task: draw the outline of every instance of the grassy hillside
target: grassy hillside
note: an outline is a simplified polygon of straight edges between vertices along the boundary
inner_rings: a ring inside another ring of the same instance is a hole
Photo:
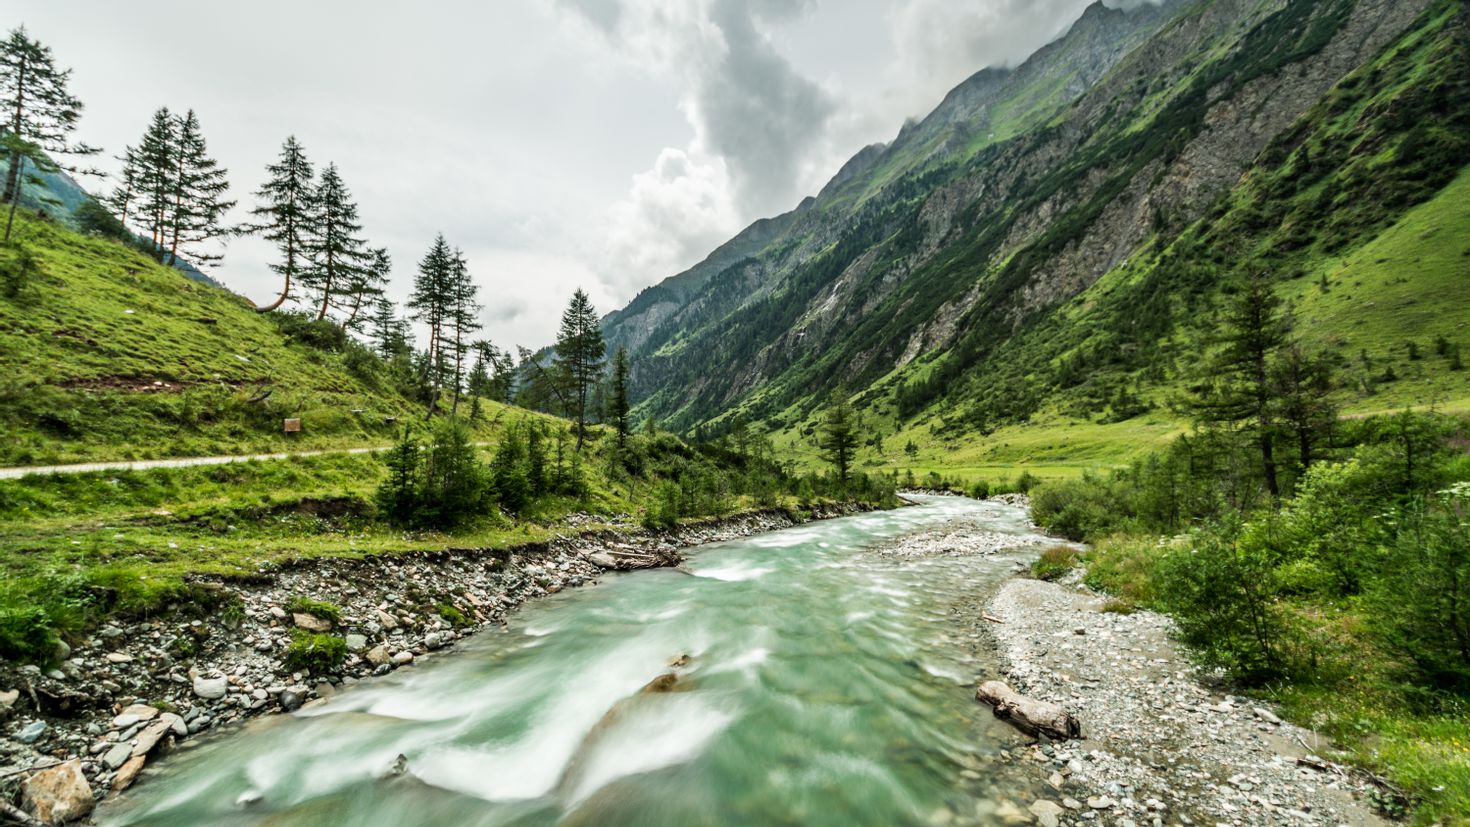
[[[193,281],[120,244],[79,234],[54,223],[27,218],[17,225],[18,247],[0,248],[0,426],[7,438],[0,442],[0,465],[225,454],[387,443],[392,436],[391,418],[411,416],[417,409],[385,383],[371,362],[290,340],[271,316],[258,314],[238,295]],[[283,418],[300,417],[303,432],[289,436],[282,433]]]

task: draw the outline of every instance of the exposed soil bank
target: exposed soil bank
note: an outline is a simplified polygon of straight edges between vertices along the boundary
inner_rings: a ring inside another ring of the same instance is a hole
[[[506,550],[454,549],[431,553],[387,554],[358,559],[317,558],[295,561],[247,578],[199,580],[216,588],[219,600],[208,612],[181,606],[167,618],[108,624],[65,654],[57,670],[0,663],[0,720],[8,737],[0,739],[0,801],[14,801],[24,780],[42,775],[30,784],[32,797],[80,798],[84,787],[98,800],[131,784],[146,763],[176,741],[260,715],[293,710],[334,694],[340,687],[417,662],[486,627],[500,625],[511,611],[530,599],[595,581],[608,568],[677,564],[681,548],[772,531],[803,522],[856,512],[857,507],[832,507],[807,515],[771,509],[659,532],[590,531]],[[325,633],[341,639],[347,651],[342,667],[317,673],[284,665],[294,635]],[[327,607],[292,606],[299,597],[326,603]],[[38,811],[37,801],[27,801],[26,809]]]

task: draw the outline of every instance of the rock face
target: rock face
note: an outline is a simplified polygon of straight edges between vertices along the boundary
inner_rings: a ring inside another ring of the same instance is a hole
[[[60,824],[79,819],[91,813],[94,803],[92,790],[83,773],[80,760],[72,759],[56,766],[37,772],[22,784],[22,806],[38,820],[46,824]]]
[[[993,706],[995,715],[1010,722],[1025,733],[1061,740],[1081,737],[1081,724],[1075,717],[1059,705],[1026,697],[1016,692],[1003,682],[995,681],[986,681],[977,688],[977,699]]]

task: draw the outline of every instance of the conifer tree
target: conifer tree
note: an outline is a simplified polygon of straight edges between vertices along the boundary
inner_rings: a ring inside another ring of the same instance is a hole
[[[838,474],[839,481],[845,484],[859,443],[857,416],[844,395],[840,391],[834,393],[821,423],[819,446],[821,458],[834,466]]]
[[[0,141],[9,160],[2,198],[10,203],[3,240],[9,241],[16,209],[22,197],[24,185],[39,181],[26,170],[33,169],[36,173],[53,172],[63,168],[54,160],[55,156],[77,156],[93,154],[98,149],[69,140],[84,106],[68,89],[71,70],[57,68],[50,48],[27,36],[24,26],[12,30],[4,41],[0,41],[0,111],[5,112]]]
[[[131,146],[125,147],[123,155],[117,158],[123,165],[119,178],[119,184],[107,198],[105,204],[116,216],[119,222],[126,226],[133,200],[138,196],[139,174],[139,165],[136,150]]]
[[[172,196],[176,190],[177,162],[176,156],[177,136],[177,121],[167,107],[162,107],[155,112],[138,146],[133,154],[137,167],[135,175],[139,201],[136,220],[147,233],[155,256],[161,257],[168,234],[168,228],[172,210]]]
[[[450,320],[453,338],[450,342],[453,358],[453,380],[454,388],[452,410],[456,412],[463,387],[465,358],[471,345],[470,336],[482,327],[478,320],[482,307],[477,300],[478,289],[469,272],[467,262],[461,250],[456,249],[452,258],[451,275]]]
[[[436,387],[442,386],[444,375],[443,339],[447,327],[452,324],[450,307],[453,295],[453,279],[454,255],[441,232],[436,237],[429,251],[420,262],[408,304],[412,318],[428,328],[429,339],[424,353],[431,376],[431,382]]]
[[[562,317],[560,328],[555,346],[555,363],[561,378],[569,391],[569,400],[577,422],[576,451],[580,452],[585,438],[589,392],[601,373],[606,347],[595,309],[584,291],[577,289]]]
[[[344,330],[357,330],[368,320],[361,313],[366,308],[374,306],[385,292],[391,272],[391,259],[386,248],[375,248],[368,254],[365,265],[354,269],[351,273],[345,290],[344,307],[347,313],[342,325]]]
[[[411,349],[410,331],[406,322],[397,316],[393,302],[380,296],[376,302],[369,335],[375,349],[381,357],[388,360]]]
[[[628,387],[629,365],[626,347],[620,345],[616,351],[613,359],[609,407],[609,417],[615,426],[620,450],[625,446],[629,427],[629,412],[630,408]]]
[[[308,231],[313,225],[308,211],[313,187],[314,172],[301,144],[291,135],[283,144],[278,160],[267,166],[268,180],[255,194],[260,203],[251,212],[258,222],[248,229],[276,244],[281,256],[280,260],[269,267],[284,279],[283,289],[274,303],[256,308],[260,312],[275,311],[290,299],[294,284],[307,266]]]
[[[208,242],[223,236],[228,232],[221,222],[225,214],[236,203],[223,197],[228,189],[227,172],[209,154],[196,113],[191,108],[177,123],[175,132],[177,143],[174,149],[175,172],[172,181],[174,189],[170,214],[169,248],[166,263],[173,266],[177,261],[180,248]],[[223,256],[194,249],[189,254],[195,264],[207,264],[219,261]]]
[[[301,276],[301,282],[318,306],[317,320],[326,319],[335,295],[349,286],[359,270],[367,264],[366,242],[359,236],[362,228],[358,221],[358,209],[334,164],[329,163],[322,172],[319,183],[312,191],[307,210],[311,220],[311,231],[307,236],[306,248],[311,265]]]
[[[1287,342],[1291,325],[1290,318],[1281,312],[1281,303],[1264,273],[1248,277],[1237,284],[1235,294],[1227,306],[1219,339],[1222,346],[1213,358],[1209,372],[1213,379],[1198,389],[1191,406],[1194,419],[1202,424],[1231,426],[1248,433],[1259,451],[1261,472],[1267,491],[1274,501],[1280,494],[1275,444],[1279,427],[1270,371],[1273,357]]]

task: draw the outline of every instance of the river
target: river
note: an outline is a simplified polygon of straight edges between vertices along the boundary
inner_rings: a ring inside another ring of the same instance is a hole
[[[1036,771],[1001,758],[1020,738],[973,699],[975,679],[994,672],[994,656],[977,626],[984,601],[1012,572],[1016,556],[899,557],[882,549],[895,538],[961,518],[1035,542],[1023,511],[1000,503],[935,497],[909,508],[853,516],[693,549],[684,567],[606,576],[599,584],[547,597],[516,613],[505,631],[485,631],[445,655],[352,688],[323,705],[206,738],[164,760],[129,793],[98,813],[101,825],[318,827],[400,825],[874,825],[996,823],[1000,812],[1035,797]],[[639,692],[662,675],[678,675],[666,692]]]

